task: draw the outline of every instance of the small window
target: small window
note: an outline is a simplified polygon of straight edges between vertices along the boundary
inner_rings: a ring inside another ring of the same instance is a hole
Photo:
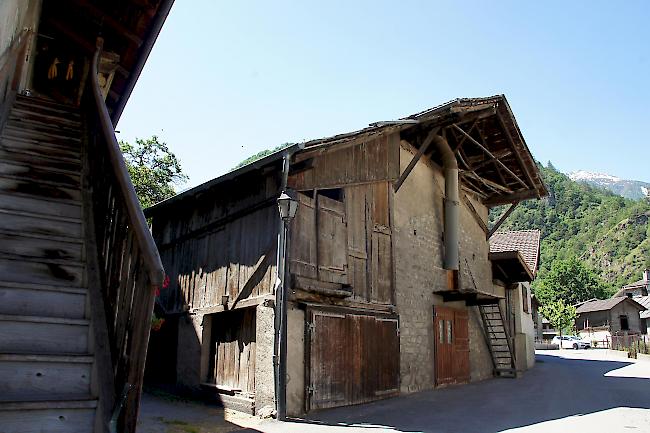
[[[331,199],[339,201],[343,201],[343,189],[339,188],[334,188],[330,189],[321,189],[316,192],[320,195],[327,197]]]
[[[439,323],[439,342],[442,344],[444,344],[445,340],[444,335],[445,335],[444,328],[444,320],[441,320],[437,323]]]
[[[526,285],[522,284],[521,286],[522,290],[522,302],[523,310],[525,313],[529,313],[529,296],[528,289]]]
[[[452,337],[453,339],[452,330],[452,321],[447,321],[447,343],[452,344]]]
[[[619,316],[620,320],[620,326],[621,330],[625,331],[629,330],[629,326],[628,319],[627,315],[621,315]]]

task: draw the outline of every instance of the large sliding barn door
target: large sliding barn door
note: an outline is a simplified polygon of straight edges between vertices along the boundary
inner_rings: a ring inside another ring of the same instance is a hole
[[[309,384],[307,390],[308,410],[363,403],[392,395],[398,392],[399,384],[399,339],[397,318],[391,317],[327,312],[318,310],[311,310],[309,328],[309,363],[308,368]]]
[[[469,381],[469,345],[468,322],[468,312],[464,310],[435,306],[434,311],[435,359],[435,386],[454,383],[464,383]]]

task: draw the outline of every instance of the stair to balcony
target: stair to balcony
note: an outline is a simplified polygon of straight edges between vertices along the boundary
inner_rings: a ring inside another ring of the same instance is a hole
[[[516,374],[515,357],[499,304],[489,304],[485,305],[479,305],[479,309],[483,323],[486,338],[492,359],[494,368],[494,375],[497,377],[504,377],[515,378]]]
[[[95,414],[98,402],[94,384],[95,359],[87,292],[86,257],[80,173],[81,169],[81,120],[75,108],[31,97],[19,96],[0,136],[0,432],[5,433],[71,433],[89,433],[95,431]]]

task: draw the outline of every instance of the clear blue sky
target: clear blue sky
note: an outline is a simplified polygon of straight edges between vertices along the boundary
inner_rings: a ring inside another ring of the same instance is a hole
[[[177,0],[119,123],[120,139],[158,135],[176,152],[190,178],[185,188],[221,175],[247,156],[285,142],[296,142],[359,129],[371,122],[398,118],[458,97],[474,97],[505,93],[534,157],[545,163],[549,160],[561,171],[584,169],[650,182],[650,143],[646,135],[650,122],[650,1],[432,2],[335,1],[257,2],[247,1]]]

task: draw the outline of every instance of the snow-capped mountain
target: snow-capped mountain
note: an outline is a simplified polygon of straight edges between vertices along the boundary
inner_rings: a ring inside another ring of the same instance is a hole
[[[594,186],[604,188],[624,197],[632,199],[639,199],[645,197],[650,197],[650,183],[639,181],[622,179],[618,177],[606,174],[589,172],[590,171],[580,170],[567,174],[573,180],[587,183]]]

